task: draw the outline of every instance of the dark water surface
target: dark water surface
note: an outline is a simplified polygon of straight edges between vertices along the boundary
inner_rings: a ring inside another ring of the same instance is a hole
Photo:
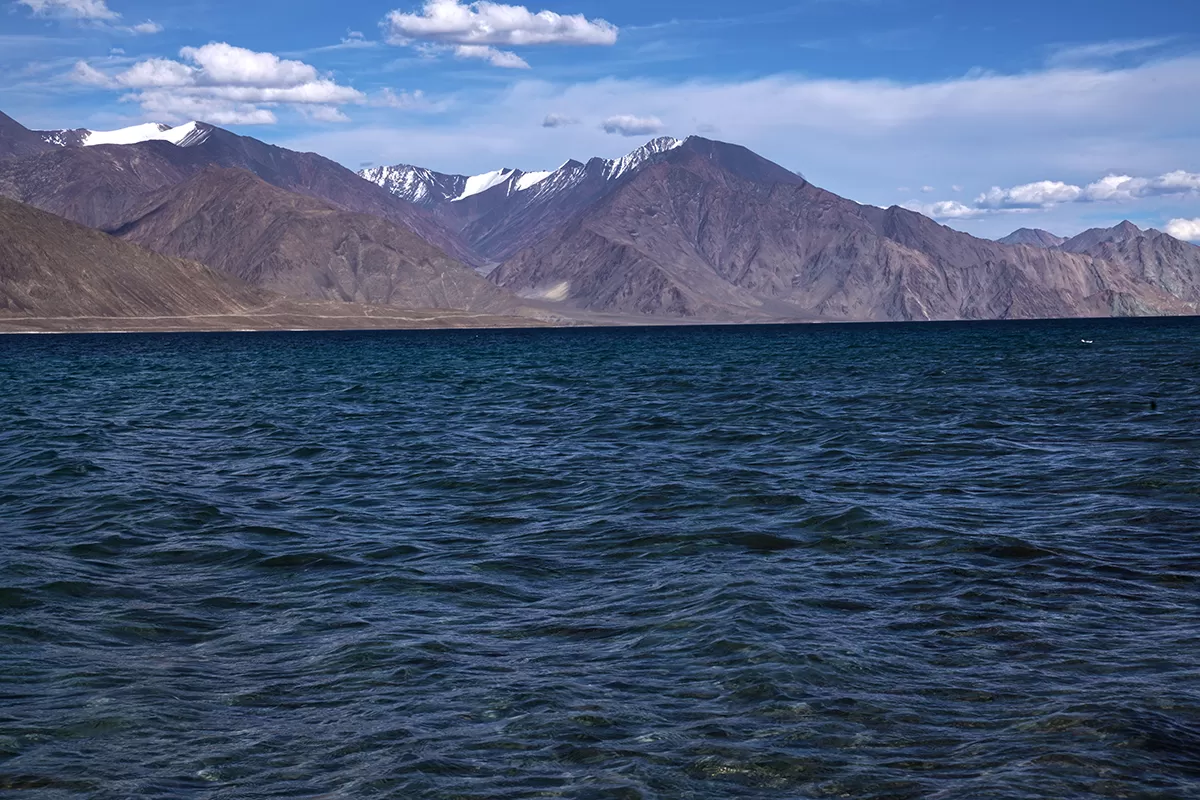
[[[1009,324],[322,334],[0,337],[0,796],[23,798],[1091,798],[1200,798],[1200,324],[1189,320]]]

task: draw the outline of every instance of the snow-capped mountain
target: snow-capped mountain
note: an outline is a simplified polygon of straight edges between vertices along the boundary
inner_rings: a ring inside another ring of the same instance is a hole
[[[396,196],[421,206],[430,207],[443,203],[460,201],[502,186],[504,195],[529,189],[551,175],[551,171],[529,172],[506,168],[474,176],[450,175],[410,165],[396,165],[363,169],[359,174],[364,178],[385,188]]]
[[[395,196],[430,210],[447,227],[459,235],[486,260],[499,261],[527,245],[580,209],[603,196],[641,168],[682,145],[681,140],[663,136],[653,140],[622,157],[614,159],[592,158],[585,164],[575,160],[568,161],[555,170],[530,172],[507,168],[472,176],[447,174],[409,165],[398,165],[362,170],[359,176],[386,189]]]
[[[660,137],[650,141],[645,145],[620,158],[605,161],[605,177],[609,180],[616,180],[638,169],[644,164],[653,160],[658,156],[681,146],[684,142],[678,139],[670,137]]]
[[[506,196],[542,184],[539,194],[568,188],[576,183],[586,169],[598,170],[607,181],[616,181],[657,156],[681,145],[683,141],[669,137],[660,137],[622,157],[615,159],[593,159],[587,166],[572,159],[553,171],[524,172],[518,169],[505,168],[474,176],[441,173],[420,167],[403,164],[365,169],[358,172],[362,177],[385,188],[393,194],[415,204],[430,207],[449,202],[457,202],[502,186]]]
[[[467,178],[460,175],[449,175],[418,167],[407,165],[396,165],[366,169],[359,172],[361,177],[386,189],[394,195],[407,201],[425,207],[431,207],[444,202],[448,202],[461,195],[465,187]]]
[[[190,147],[205,143],[213,129],[206,124],[193,121],[174,127],[160,123],[147,123],[110,131],[94,131],[86,129],[47,131],[42,132],[42,139],[48,144],[60,147],[72,147],[114,144],[135,144],[148,141],[166,141],[181,147]]]

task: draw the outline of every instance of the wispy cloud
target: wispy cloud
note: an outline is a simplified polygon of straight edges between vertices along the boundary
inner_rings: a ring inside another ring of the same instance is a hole
[[[523,59],[514,53],[483,45],[459,45],[454,48],[454,56],[459,59],[474,59],[483,60],[494,66],[505,68],[529,69],[530,65]]]
[[[35,16],[54,17],[82,22],[115,31],[131,34],[158,34],[164,29],[161,25],[150,20],[132,25],[122,25],[117,23],[122,15],[108,7],[106,0],[17,0],[17,4],[28,8]]]
[[[1126,55],[1144,53],[1158,49],[1172,41],[1174,37],[1127,39],[1078,44],[1064,44],[1056,46],[1050,56],[1049,63],[1055,66],[1070,66],[1111,59]]]
[[[121,16],[109,8],[104,0],[18,0],[18,4],[26,6],[35,14],[45,16],[58,16],[89,20],[115,20]]]
[[[367,105],[379,108],[387,108],[411,111],[434,112],[443,112],[452,106],[452,100],[444,98],[439,100],[430,99],[422,90],[406,91],[398,92],[390,88],[385,88],[371,96],[368,100]]]
[[[289,51],[282,54],[291,57],[301,57],[316,53],[352,50],[369,50],[380,46],[381,42],[367,38],[363,32],[351,30],[336,43]]]

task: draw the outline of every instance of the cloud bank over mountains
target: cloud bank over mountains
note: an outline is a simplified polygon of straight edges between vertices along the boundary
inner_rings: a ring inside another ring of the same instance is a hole
[[[1085,186],[1046,180],[1008,188],[994,187],[981,194],[970,204],[954,201],[941,201],[931,204],[911,203],[905,206],[938,219],[960,219],[976,217],[998,212],[1023,212],[1049,209],[1059,205],[1071,203],[1123,202],[1154,197],[1200,195],[1200,174],[1177,170],[1152,178],[1144,178],[1125,175],[1109,175]]]

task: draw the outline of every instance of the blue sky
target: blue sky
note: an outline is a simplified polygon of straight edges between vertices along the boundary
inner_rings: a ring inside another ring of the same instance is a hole
[[[906,204],[977,235],[998,236],[1020,226],[1043,227],[1065,234],[1126,219],[1183,234],[1200,236],[1200,12],[1194,0],[1009,0],[807,0],[780,2],[537,0],[528,5],[431,0],[427,2],[295,1],[0,0],[0,109],[31,127],[110,129],[148,120],[179,122],[198,117],[283,146],[320,152],[351,167],[406,162],[452,172],[476,173],[503,166],[547,170],[570,158],[619,155],[657,134],[700,135],[743,144],[841,195],[876,205]]]

